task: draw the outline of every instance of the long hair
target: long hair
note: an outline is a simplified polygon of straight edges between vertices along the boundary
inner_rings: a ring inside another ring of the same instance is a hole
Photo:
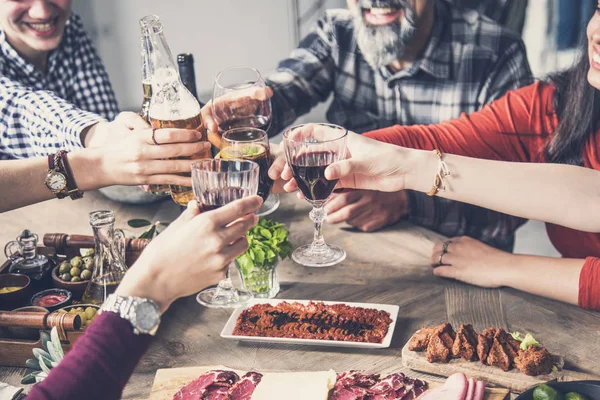
[[[583,166],[583,154],[585,145],[587,141],[599,126],[600,116],[600,92],[589,84],[587,77],[590,66],[588,55],[588,43],[587,38],[582,40],[581,55],[579,59],[572,68],[550,77],[550,81],[555,85],[554,106],[559,122],[553,138],[546,146],[544,150],[546,162]]]

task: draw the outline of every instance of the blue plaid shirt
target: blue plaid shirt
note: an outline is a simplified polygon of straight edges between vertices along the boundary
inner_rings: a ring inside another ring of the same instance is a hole
[[[6,39],[4,32],[0,32],[0,159],[15,159],[46,155],[61,149],[72,150],[82,147],[80,135],[85,128],[105,119],[112,120],[118,112],[118,105],[107,74],[102,63],[91,41],[84,30],[80,18],[76,15],[72,15],[65,28],[64,36],[59,47],[49,55],[47,73],[40,71],[19,55]]]
[[[472,10],[460,10],[445,0],[437,0],[435,4],[436,12],[431,36],[421,55],[409,68],[393,73],[386,67],[375,70],[368,65],[358,47],[353,30],[353,17],[348,10],[330,10],[318,24],[317,28],[304,39],[290,57],[280,62],[277,70],[267,76],[267,83],[274,90],[272,132],[279,132],[319,103],[334,95],[326,116],[329,121],[360,133],[393,125],[433,124],[459,117],[461,113],[473,112],[503,95],[506,91],[524,86],[533,82],[523,42],[517,35]],[[450,236],[466,234],[501,248],[511,249],[514,241],[514,230],[524,221],[476,207],[409,191],[412,221]]]

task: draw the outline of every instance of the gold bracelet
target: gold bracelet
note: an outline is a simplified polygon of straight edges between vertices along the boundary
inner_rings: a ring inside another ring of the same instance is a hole
[[[442,158],[442,153],[438,149],[434,149],[433,151],[439,161],[439,166],[437,171],[434,177],[434,180],[432,188],[427,194],[429,196],[435,196],[440,190],[445,191],[446,187],[444,183],[444,178],[451,175],[446,164]]]

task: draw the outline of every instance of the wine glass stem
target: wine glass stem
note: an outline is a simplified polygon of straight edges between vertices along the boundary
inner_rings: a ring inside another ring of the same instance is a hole
[[[323,235],[323,223],[327,215],[325,210],[323,206],[318,207],[314,206],[309,215],[314,224],[314,234],[313,241],[311,244],[311,251],[316,252],[321,252],[326,251],[327,247]]]
[[[233,285],[230,277],[230,273],[231,263],[226,270],[226,275],[224,279],[220,280],[218,284],[218,288],[225,291],[228,291],[233,289]]]

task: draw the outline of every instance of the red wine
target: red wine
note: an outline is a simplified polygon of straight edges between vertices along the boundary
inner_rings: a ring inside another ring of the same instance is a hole
[[[325,201],[331,194],[338,180],[327,180],[325,177],[325,170],[334,160],[334,153],[330,152],[318,152],[314,153],[308,153],[299,155],[294,158],[291,165],[293,175],[300,189],[307,200],[312,201]]]
[[[242,198],[247,197],[250,195],[249,189],[238,187],[226,187],[224,188],[214,189],[201,193],[198,200],[199,207],[201,212],[205,212],[217,209],[229,203]]]

